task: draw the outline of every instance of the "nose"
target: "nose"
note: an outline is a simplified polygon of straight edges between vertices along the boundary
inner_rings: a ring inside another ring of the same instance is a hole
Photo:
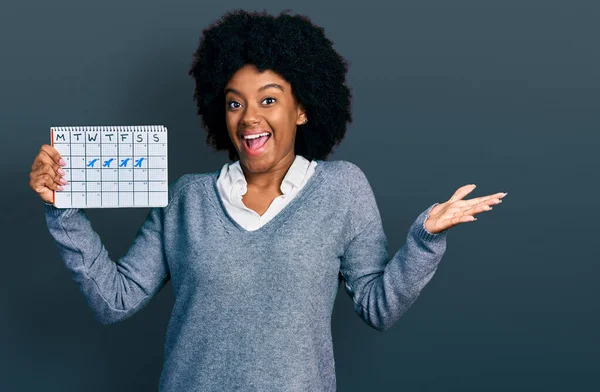
[[[261,121],[260,110],[256,108],[252,105],[248,105],[246,109],[243,113],[241,120],[242,124],[246,126],[251,126]]]

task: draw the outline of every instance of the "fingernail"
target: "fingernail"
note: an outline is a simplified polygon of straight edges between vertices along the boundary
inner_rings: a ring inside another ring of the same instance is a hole
[[[476,185],[474,184],[470,184],[474,187],[476,187]]]
[[[502,193],[504,194],[500,196],[500,198],[504,198],[507,194],[508,193]]]
[[[66,164],[66,161],[62,158],[59,160],[59,164],[63,166],[67,165]]]
[[[59,180],[62,184],[66,185],[68,183],[66,179],[62,178],[59,179]]]
[[[59,168],[58,168],[57,172],[59,173],[57,174],[64,175],[65,175],[65,173],[63,169]]]
[[[57,185],[57,189],[61,191],[65,188],[64,187],[59,185],[58,187]]]

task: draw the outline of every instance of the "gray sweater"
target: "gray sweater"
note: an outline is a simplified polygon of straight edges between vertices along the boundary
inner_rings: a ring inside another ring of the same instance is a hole
[[[123,257],[112,261],[82,209],[59,209],[45,204],[48,228],[65,263],[99,321],[108,324],[126,319],[144,307],[170,278],[175,300],[166,335],[163,367],[159,383],[160,391],[336,391],[336,380],[331,331],[331,316],[340,281],[353,301],[355,312],[370,326],[379,331],[389,329],[413,303],[434,274],[446,248],[447,231],[431,235],[422,225],[434,204],[421,213],[410,227],[406,242],[390,260],[381,218],[372,189],[362,170],[350,161],[319,161],[314,174],[293,200],[269,222],[256,231],[246,231],[228,215],[217,192],[216,182],[219,172],[184,175],[169,186],[168,207],[151,209],[131,246]]]

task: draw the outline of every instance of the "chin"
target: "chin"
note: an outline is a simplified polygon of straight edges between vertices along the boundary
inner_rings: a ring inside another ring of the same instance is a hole
[[[263,157],[259,158],[240,156],[240,163],[249,171],[254,173],[258,173],[268,171],[271,167],[274,160],[270,157]]]

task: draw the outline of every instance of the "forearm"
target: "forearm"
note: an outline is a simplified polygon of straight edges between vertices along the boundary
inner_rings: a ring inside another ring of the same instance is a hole
[[[146,271],[139,271],[131,266],[126,267],[110,259],[107,251],[103,245],[99,236],[93,229],[83,209],[58,209],[50,205],[44,205],[48,228],[58,248],[65,265],[70,271],[74,280],[84,295],[95,316],[100,322],[107,324],[119,321],[128,317],[141,307],[161,288],[168,277],[167,271],[158,269]],[[157,285],[148,279],[142,279],[147,274],[156,281],[162,282]],[[139,258],[143,256],[130,251],[129,258]]]
[[[354,271],[354,275],[358,277],[352,281],[352,285],[346,287],[352,294],[355,306],[355,310],[365,322],[374,328],[381,331],[388,329],[402,316],[415,301],[434,274],[446,248],[446,232],[432,234],[426,231],[423,225],[428,212],[433,206],[422,212],[410,228],[406,242],[389,261],[388,257],[387,248],[376,244],[385,242],[387,246],[387,241],[379,220],[375,220],[365,228],[379,241],[363,241],[360,248],[356,247],[354,256],[374,260],[380,260],[385,266],[382,272],[375,270],[371,273]]]

